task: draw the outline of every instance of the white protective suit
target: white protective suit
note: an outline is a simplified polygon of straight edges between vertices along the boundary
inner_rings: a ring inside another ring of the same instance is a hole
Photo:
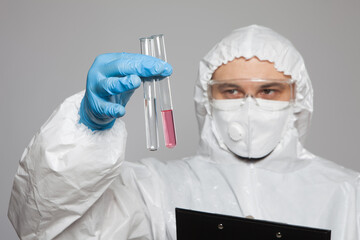
[[[303,148],[302,141],[311,118],[313,98],[312,87],[302,58],[290,42],[270,29],[254,25],[235,30],[214,47],[200,63],[200,70],[195,92],[196,110],[200,128],[201,139],[197,155],[177,161],[161,161],[154,159],[145,159],[136,163],[125,161],[126,128],[122,120],[118,119],[112,129],[94,133],[79,123],[78,111],[83,92],[68,98],[52,115],[30,142],[23,155],[14,182],[8,215],[21,239],[176,239],[175,218],[175,207],[239,216],[253,216],[254,218],[332,230],[332,240],[360,240],[360,196],[359,173],[344,168],[336,164],[313,155]],[[239,57],[251,58],[255,56],[275,63],[276,68],[296,80],[296,93],[295,114],[281,141],[270,155],[261,161],[253,162],[242,161],[233,156],[221,142],[213,126],[210,107],[206,89],[212,74],[220,65]]]

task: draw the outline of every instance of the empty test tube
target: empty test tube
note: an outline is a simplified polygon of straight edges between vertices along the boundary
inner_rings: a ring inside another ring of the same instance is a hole
[[[158,89],[159,99],[161,110],[162,119],[164,136],[165,142],[166,147],[171,148],[176,147],[176,137],[174,121],[173,114],[173,110],[171,93],[169,77],[165,78],[157,81],[156,82]],[[164,61],[167,61],[166,54],[164,38],[163,33],[158,35],[153,35],[152,37],[154,41],[154,57],[158,58]]]
[[[143,80],[144,100],[144,105],[146,136],[146,141],[147,149],[151,151],[157,150],[159,146],[158,135],[157,117],[156,106],[155,79],[148,80],[144,81]],[[153,56],[154,52],[153,51],[153,38],[140,38],[140,42],[141,54]]]

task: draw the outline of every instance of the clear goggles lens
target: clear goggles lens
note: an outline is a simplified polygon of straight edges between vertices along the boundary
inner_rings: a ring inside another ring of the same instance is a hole
[[[238,79],[234,80],[210,80],[208,86],[208,94],[211,102],[219,102],[211,100],[225,100],[220,102],[228,102],[235,106],[240,106],[245,102],[248,97],[252,97],[256,102],[257,105],[268,110],[280,110],[289,107],[292,103],[294,99],[294,88],[295,84],[293,80],[289,79],[280,80],[260,79]],[[230,100],[232,101],[225,101]]]

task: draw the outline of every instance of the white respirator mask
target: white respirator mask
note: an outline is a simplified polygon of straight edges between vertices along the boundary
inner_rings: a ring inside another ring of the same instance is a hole
[[[292,113],[292,101],[293,97],[292,84],[291,80],[282,80],[242,79],[240,80],[233,80],[219,81],[211,80],[209,86],[210,86],[209,93],[212,110],[213,127],[215,128],[217,136],[221,143],[230,151],[240,157],[250,159],[257,159],[265,157],[273,151],[281,140],[289,124],[290,117]],[[251,91],[251,96],[246,92]]]

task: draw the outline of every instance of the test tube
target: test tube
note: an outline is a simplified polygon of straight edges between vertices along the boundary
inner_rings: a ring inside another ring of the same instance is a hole
[[[155,151],[159,148],[158,133],[157,118],[156,105],[155,80],[153,79],[143,81],[144,101],[145,124],[146,136],[146,141],[147,149],[151,151]],[[141,54],[153,56],[154,52],[153,51],[153,39],[148,37],[140,38],[140,44]]]
[[[156,83],[158,88],[159,97],[162,119],[165,144],[167,148],[172,148],[176,146],[176,136],[174,123],[173,112],[172,99],[171,94],[169,77],[166,77],[162,79],[157,79]],[[166,54],[164,38],[163,33],[158,35],[153,35],[152,37],[154,41],[154,54],[153,56],[158,58],[164,61],[167,61]]]

